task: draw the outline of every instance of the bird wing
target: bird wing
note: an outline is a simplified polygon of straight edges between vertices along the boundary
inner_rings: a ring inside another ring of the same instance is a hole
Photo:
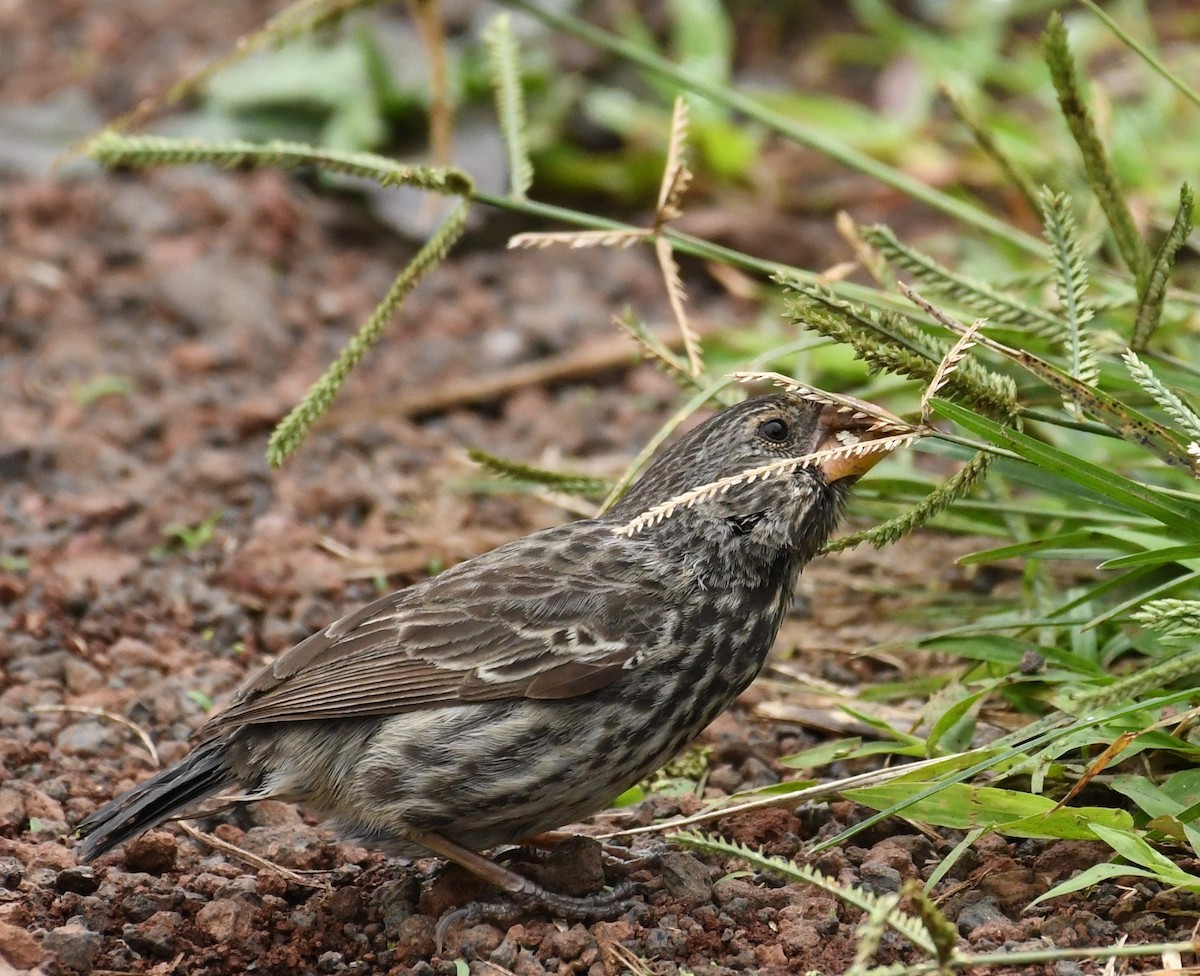
[[[609,685],[638,666],[659,639],[673,614],[652,573],[641,571],[642,559],[636,547],[597,523],[573,523],[516,540],[420,584],[376,600],[301,642],[239,689],[230,705],[196,734],[203,741],[242,725],[393,714],[429,706],[516,698],[563,699],[587,694]]]

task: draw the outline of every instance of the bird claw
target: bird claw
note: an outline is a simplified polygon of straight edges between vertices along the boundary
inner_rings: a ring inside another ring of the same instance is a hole
[[[626,881],[611,889],[582,897],[562,895],[543,889],[511,894],[503,901],[477,902],[449,911],[442,916],[435,929],[436,949],[441,954],[446,936],[451,928],[460,922],[471,926],[489,921],[509,923],[531,912],[540,910],[566,920],[589,922],[610,920],[629,909],[635,895],[646,893],[648,889],[643,883]]]
[[[604,843],[602,850],[606,870],[624,878],[640,871],[657,869],[661,865],[662,857],[672,849],[664,842],[660,842],[637,853],[632,849]]]

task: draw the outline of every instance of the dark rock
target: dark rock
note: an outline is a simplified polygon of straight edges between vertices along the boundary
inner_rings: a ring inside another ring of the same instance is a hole
[[[822,893],[801,888],[797,893],[797,902],[779,910],[776,921],[780,941],[790,956],[806,956],[839,927],[839,905],[836,899]]]
[[[643,943],[643,951],[647,956],[652,957],[668,953],[672,947],[672,940],[668,932],[660,928],[654,928],[646,936]]]
[[[788,888],[766,888],[740,878],[724,879],[712,887],[713,897],[716,903],[732,916],[737,918],[753,916],[761,908],[781,908],[789,903],[790,896]]]
[[[990,924],[1002,924],[1010,921],[1001,911],[992,897],[984,897],[966,906],[959,913],[956,922],[960,934],[967,936],[982,926]]]
[[[55,881],[55,888],[60,892],[72,892],[83,895],[89,895],[95,892],[100,886],[100,881],[94,868],[86,865],[79,865],[59,872]]]
[[[414,913],[413,905],[406,901],[397,900],[386,903],[383,908],[383,925],[384,933],[388,940],[392,941],[396,936],[402,923]]]
[[[65,925],[56,928],[47,933],[43,941],[43,950],[55,953],[63,966],[75,972],[91,972],[94,962],[102,947],[102,939],[100,935],[91,931],[79,921],[71,920]]]
[[[346,969],[343,954],[336,951],[330,950],[322,953],[318,959],[317,964],[318,971],[322,973],[334,973]]]
[[[261,869],[255,879],[255,892],[261,897],[277,897],[282,898],[287,892],[287,880],[276,871],[269,869]]]
[[[111,725],[102,725],[96,721],[78,721],[66,726],[54,739],[55,747],[65,753],[76,755],[95,755],[102,752],[116,742],[116,735]]]
[[[532,861],[523,861],[519,850],[513,853],[512,867],[532,880],[563,894],[574,896],[585,896],[599,890],[605,882],[602,845],[593,838],[584,836],[574,836],[555,847],[548,858],[538,858]]]
[[[691,909],[711,900],[714,891],[707,867],[697,858],[690,854],[679,852],[673,852],[664,856],[661,863],[661,872],[667,891],[687,909]]]
[[[184,923],[182,916],[176,912],[158,911],[144,922],[137,924],[126,924],[122,930],[122,938],[130,948],[139,953],[165,959],[173,958],[178,952],[179,935]]]
[[[943,876],[943,884],[953,881],[962,881],[978,868],[981,862],[980,855],[972,846],[961,851],[954,863]],[[922,863],[922,878],[928,880],[940,863],[936,858]]]
[[[53,889],[60,869],[34,866],[32,863],[25,876],[25,881],[32,886],[43,889]]]
[[[754,948],[754,957],[759,967],[766,969],[779,970],[785,969],[787,965],[787,958],[782,946],[776,943],[763,943]]]
[[[48,822],[65,823],[66,817],[61,801],[51,793],[51,782],[43,783],[44,789],[34,788],[26,789],[25,802],[26,813],[29,818]]]
[[[813,867],[824,875],[836,879],[849,865],[845,852],[840,848],[833,848],[823,852],[813,863]]]
[[[359,918],[363,911],[364,905],[361,891],[358,887],[348,886],[335,890],[329,900],[329,911],[334,918],[342,922],[350,922]]]
[[[145,921],[159,911],[165,910],[165,901],[159,896],[139,892],[130,895],[121,900],[122,915],[136,923]]]
[[[217,890],[216,895],[217,899],[231,899],[250,904],[258,904],[258,883],[257,878],[246,875],[242,875],[238,877],[226,880]]]
[[[406,919],[399,925],[395,938],[395,949],[398,954],[410,960],[431,957],[435,949],[435,921],[428,916],[412,915]]]
[[[20,829],[25,827],[27,819],[25,800],[21,793],[13,787],[0,787],[0,828]]]
[[[555,931],[550,940],[551,952],[562,962],[571,962],[581,957],[587,949],[596,946],[596,941],[587,928],[579,923],[564,931]]]
[[[888,838],[874,845],[864,856],[862,863],[881,865],[895,869],[904,878],[916,878],[918,874],[918,865],[923,863],[932,853],[932,846],[923,838],[909,838],[904,840],[924,842],[908,844],[900,843],[901,838]]]
[[[513,940],[505,939],[488,955],[488,961],[502,969],[511,969],[515,964],[520,953],[520,949]]]
[[[486,958],[503,940],[503,933],[493,925],[479,924],[470,927],[454,926],[446,935],[444,949],[447,953],[470,959]]]
[[[864,861],[859,871],[859,884],[866,890],[878,896],[900,892],[903,880],[899,871],[892,867],[875,861]]]
[[[21,861],[11,856],[0,857],[0,887],[10,890],[16,890],[25,874],[25,868]]]

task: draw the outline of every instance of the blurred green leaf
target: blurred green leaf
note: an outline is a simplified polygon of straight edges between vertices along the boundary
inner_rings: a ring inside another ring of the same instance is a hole
[[[921,822],[957,829],[990,827],[1007,836],[1068,839],[1094,839],[1093,829],[1097,825],[1107,825],[1120,829],[1132,828],[1132,818],[1125,811],[1096,807],[1066,807],[1055,809],[1054,801],[1046,797],[996,788],[957,783],[943,786],[937,792],[908,806],[904,815]],[[911,796],[913,792],[932,785],[931,781],[897,781],[890,783],[846,791],[847,798],[877,810],[885,809]]]

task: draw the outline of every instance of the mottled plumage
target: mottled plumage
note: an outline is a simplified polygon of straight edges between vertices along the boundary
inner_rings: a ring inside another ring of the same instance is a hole
[[[198,733],[199,745],[185,760],[103,807],[80,825],[82,858],[91,859],[203,797],[237,786],[245,799],[275,798],[298,802],[333,819],[345,833],[399,854],[439,852],[485,874],[469,853],[572,822],[600,809],[687,744],[752,681],[761,669],[788,606],[797,574],[835,527],[846,485],[878,458],[870,455],[849,472],[843,462],[830,484],[819,465],[738,486],[630,535],[613,531],[652,506],[694,487],[782,458],[802,456],[866,426],[860,421],[785,393],[753,399],[718,413],[666,450],[620,502],[601,518],[569,523],[518,539],[354,612],[314,635],[258,673]]]

